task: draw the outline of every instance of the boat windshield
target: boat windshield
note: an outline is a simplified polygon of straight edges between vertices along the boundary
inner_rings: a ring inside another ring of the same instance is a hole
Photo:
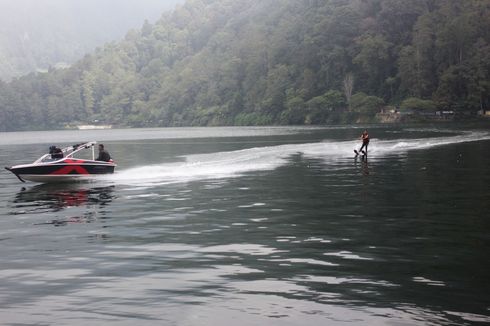
[[[68,157],[73,158],[78,158],[85,159],[89,159],[93,160],[95,155],[94,151],[94,147],[97,142],[87,142],[89,143],[76,144],[72,146],[66,147],[62,149],[63,157],[55,158],[52,157],[52,154],[49,153],[45,154],[33,163],[49,163],[58,161]],[[89,152],[88,149],[93,149]]]
[[[51,154],[45,154],[39,159],[34,163],[38,163],[40,162],[42,163],[53,162],[61,159],[59,158],[52,158]]]

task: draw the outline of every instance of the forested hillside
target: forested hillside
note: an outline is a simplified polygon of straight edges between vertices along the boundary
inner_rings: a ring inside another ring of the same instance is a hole
[[[155,25],[145,24],[141,30],[128,33],[122,42],[110,44],[85,57],[68,69],[53,70],[47,73],[26,76],[9,83],[0,84],[0,130],[62,128],[65,124],[97,120],[120,125],[141,126],[305,124],[338,123],[369,121],[380,108],[387,105],[423,110],[449,109],[457,111],[486,109],[490,103],[490,0],[228,0],[190,0],[174,12],[164,15]]]
[[[46,70],[51,66],[66,66],[82,58],[84,54],[91,51],[107,42],[122,39],[130,28],[140,28],[145,19],[155,21],[160,17],[163,10],[172,10],[178,2],[183,4],[184,0],[33,0],[0,0],[0,79],[4,81],[33,71]]]

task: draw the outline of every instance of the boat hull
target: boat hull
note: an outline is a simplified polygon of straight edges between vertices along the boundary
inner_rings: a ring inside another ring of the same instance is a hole
[[[95,179],[97,175],[43,175],[27,174],[22,175],[18,175],[22,180],[40,183],[64,183],[79,182],[83,182],[90,181]]]
[[[83,181],[93,179],[95,176],[113,173],[116,165],[111,162],[92,161],[71,159],[68,159],[54,163],[42,164],[28,164],[15,166],[7,169],[17,176],[20,180],[25,180],[44,183],[57,182],[62,182]]]

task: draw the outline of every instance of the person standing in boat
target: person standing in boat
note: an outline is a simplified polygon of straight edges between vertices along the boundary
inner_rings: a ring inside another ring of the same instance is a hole
[[[362,141],[362,145],[359,151],[360,152],[362,152],[365,147],[365,155],[367,155],[368,148],[369,142],[369,135],[367,131],[368,130],[364,130],[360,137]]]
[[[98,146],[99,154],[97,158],[95,159],[98,161],[103,161],[108,162],[111,160],[111,156],[110,155],[105,149],[103,144],[99,144]]]
[[[64,157],[62,150],[56,146],[50,146],[49,149],[49,154],[51,154],[51,158],[54,159],[60,159]]]

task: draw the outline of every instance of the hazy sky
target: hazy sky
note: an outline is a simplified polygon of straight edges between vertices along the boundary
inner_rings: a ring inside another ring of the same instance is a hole
[[[130,29],[140,28],[146,18],[151,22],[156,21],[164,11],[172,10],[178,4],[186,0],[0,0],[0,79],[6,79],[40,69],[45,69],[49,66],[64,63],[72,63],[87,53],[109,41],[122,39]]]
[[[174,8],[177,3],[183,3],[185,0],[0,0],[0,27],[25,25],[30,26],[37,24],[42,26],[49,25],[63,28],[63,23],[79,24],[82,27],[90,28],[89,23],[96,22],[106,21],[117,25],[124,26],[139,27],[145,19],[154,21],[161,16],[162,12]],[[2,34],[6,31],[3,27],[0,31]],[[104,34],[104,30],[99,30],[100,34]]]

